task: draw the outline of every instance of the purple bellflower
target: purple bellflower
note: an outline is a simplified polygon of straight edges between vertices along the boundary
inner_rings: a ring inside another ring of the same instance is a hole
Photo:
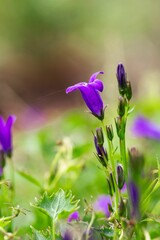
[[[160,140],[160,125],[156,124],[148,119],[142,116],[138,116],[135,120],[133,124],[132,129],[131,129],[134,135],[141,137],[149,138],[153,139]]]
[[[104,74],[104,72],[100,71],[101,72],[97,72],[90,76],[89,83],[83,82],[76,84],[67,88],[66,91],[67,94],[78,89],[79,89],[86,104],[94,116],[96,116],[98,119],[103,120],[104,116],[103,107],[103,102],[100,96],[99,91],[102,92],[103,90],[103,84],[101,80],[97,79],[97,75],[100,74]]]
[[[10,157],[12,153],[12,128],[14,123],[16,119],[17,118],[13,115],[10,115],[5,123],[4,119],[0,116],[0,143],[2,151],[8,156]]]
[[[112,204],[111,199],[109,195],[100,195],[97,200],[94,204],[94,207],[95,211],[104,213],[106,216],[107,217],[109,217],[110,216],[109,205],[111,206]]]
[[[79,221],[80,220],[79,213],[80,212],[76,211],[72,213],[71,213],[68,218],[68,222],[74,221],[72,220]]]

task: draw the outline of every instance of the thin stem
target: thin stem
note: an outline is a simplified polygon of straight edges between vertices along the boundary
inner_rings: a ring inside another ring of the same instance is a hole
[[[120,151],[123,165],[124,169],[125,179],[126,183],[128,180],[128,171],[127,160],[126,153],[126,149],[125,136],[124,139],[120,139]]]
[[[14,163],[12,159],[10,160],[11,164],[11,187],[12,195],[11,200],[12,198],[12,204],[13,204],[15,196],[15,172]]]
[[[55,231],[55,221],[52,221],[52,240],[56,240]]]
[[[88,226],[86,231],[86,235],[85,240],[88,240],[90,236],[89,237],[90,233],[90,230],[93,224],[95,217],[95,215],[93,211],[92,210],[92,215],[91,220]]]
[[[102,128],[104,133],[107,140],[108,146],[108,151],[109,157],[111,164],[113,175],[113,179],[115,187],[115,208],[117,217],[119,220],[118,208],[119,198],[119,194],[117,186],[116,177],[116,169],[114,155],[113,145],[112,141],[109,140],[107,136],[106,130],[104,124],[103,120],[102,122]]]

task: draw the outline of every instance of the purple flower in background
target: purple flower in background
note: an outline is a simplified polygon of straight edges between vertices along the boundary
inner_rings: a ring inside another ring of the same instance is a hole
[[[72,240],[73,239],[71,234],[70,231],[67,230],[64,235],[63,238],[63,240]]]
[[[16,119],[16,117],[14,115],[10,115],[5,123],[4,119],[1,116],[0,119],[0,142],[3,152],[9,156],[11,156],[12,152],[12,128],[14,123]]]
[[[153,139],[160,140],[160,125],[158,125],[146,118],[142,116],[138,116],[135,120],[133,124],[132,129],[131,129],[134,135],[141,137],[144,137]]]
[[[104,213],[106,216],[107,217],[109,217],[110,216],[109,205],[111,206],[112,204],[111,199],[109,195],[101,195],[101,197],[100,195],[94,205],[94,207],[95,211]]]
[[[137,187],[134,182],[130,181],[132,182],[129,182],[128,186],[130,199],[132,208],[132,212],[131,213],[132,217],[134,217],[138,218],[139,216],[139,200],[140,202],[139,192]]]
[[[79,221],[80,220],[79,213],[80,212],[76,211],[72,213],[71,213],[68,218],[68,222],[74,221],[72,220]]]
[[[103,120],[104,116],[103,107],[103,102],[100,96],[99,91],[102,92],[103,90],[103,85],[102,81],[96,78],[98,74],[104,74],[104,72],[100,71],[101,72],[97,72],[92,75],[89,80],[89,83],[83,82],[76,84],[67,88],[66,91],[67,94],[78,89],[79,89],[86,104],[91,111],[93,115],[97,117],[98,119]]]

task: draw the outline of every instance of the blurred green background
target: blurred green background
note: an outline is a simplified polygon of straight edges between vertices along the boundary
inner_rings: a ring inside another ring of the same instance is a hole
[[[106,71],[103,79],[106,85],[106,89],[104,93],[107,101],[114,101],[114,94],[117,94],[115,88],[116,81],[115,76],[116,67],[119,62],[124,62],[130,80],[131,80],[134,91],[134,97],[139,99],[152,98],[159,98],[160,87],[159,80],[160,73],[159,69],[160,55],[160,33],[159,29],[160,17],[159,13],[160,3],[158,0],[152,1],[148,0],[136,1],[87,0],[76,1],[72,0],[19,0],[11,1],[8,0],[0,2],[0,79],[1,86],[0,91],[0,111],[4,114],[11,112],[24,115],[24,109],[33,108],[37,111],[51,110],[58,114],[59,110],[72,106],[78,106],[82,101],[79,94],[65,95],[65,88],[69,85],[81,81],[87,81],[90,75],[94,72],[100,70]]]
[[[64,175],[56,187],[72,188],[74,194],[83,201],[84,196],[89,199],[92,194],[95,198],[98,194],[107,193],[105,178],[94,155],[94,149],[92,131],[100,125],[91,115],[85,112],[87,110],[79,93],[74,93],[67,96],[65,92],[66,87],[75,83],[88,80],[92,73],[101,70],[105,71],[105,75],[101,77],[105,86],[103,94],[104,102],[109,105],[106,112],[106,123],[109,124],[117,114],[116,107],[118,95],[117,82],[115,74],[118,62],[124,63],[128,77],[132,84],[133,90],[133,96],[132,105],[136,106],[133,117],[141,113],[160,123],[160,82],[160,63],[160,32],[159,28],[160,20],[160,1],[138,0],[131,1],[95,0],[6,0],[0,2],[0,112],[4,117],[11,113],[17,115],[16,129],[17,133],[14,137],[14,158],[16,169],[24,169],[42,181],[57,150],[57,140],[61,140],[64,136],[68,136],[73,146],[73,159],[78,162],[86,162],[83,170],[79,177],[72,182],[74,174],[69,172],[70,181]],[[38,194],[38,189],[30,184],[17,174],[16,179],[17,186],[16,203],[29,209],[29,204]],[[143,140],[136,141],[128,130],[129,139],[127,143],[127,147],[134,145],[145,151],[148,161],[149,170],[156,162],[159,151],[158,143]],[[16,226],[30,224],[34,217],[29,213],[23,222],[24,216],[17,219]],[[132,116],[128,121],[129,127],[132,122]],[[71,109],[70,113],[65,110]]]

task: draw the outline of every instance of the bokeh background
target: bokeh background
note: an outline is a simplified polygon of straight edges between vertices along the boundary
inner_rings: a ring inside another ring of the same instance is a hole
[[[143,100],[150,98],[159,99],[160,86],[159,81],[160,73],[159,69],[160,55],[160,32],[159,28],[160,18],[159,12],[160,4],[158,0],[152,1],[148,0],[134,1],[89,0],[73,1],[75,0],[37,0],[11,1],[8,0],[0,2],[0,106],[1,113],[6,115],[11,112],[19,115],[19,126],[21,120],[24,121],[24,115],[32,114],[31,122],[40,117],[39,113],[46,111],[54,113],[55,117],[61,110],[82,104],[80,94],[71,94],[69,97],[65,95],[65,89],[67,86],[80,81],[88,81],[89,76],[94,72],[100,70],[106,71],[103,79],[106,85],[106,90],[104,93],[107,101],[114,100],[116,79],[115,76],[116,67],[119,62],[124,62],[130,80],[131,80],[134,91],[134,98]]]
[[[78,92],[66,95],[65,90],[67,86],[83,81],[87,81],[92,73],[101,70],[106,73],[101,77],[105,86],[103,98],[108,107],[106,111],[106,120],[108,125],[117,114],[118,93],[116,75],[116,67],[119,62],[124,63],[128,78],[131,82],[133,89],[133,99],[131,105],[135,105],[135,110],[129,120],[127,146],[136,146],[146,153],[148,172],[155,164],[159,155],[159,142],[141,139],[137,141],[130,132],[133,118],[140,114],[160,123],[160,31],[160,0],[140,0],[128,1],[98,0],[6,0],[0,2],[0,114],[6,117],[10,114],[15,114],[17,118],[14,130],[14,152],[13,156],[16,169],[23,169],[42,181],[57,151],[57,141],[62,140],[65,135],[69,138],[69,142],[73,148],[72,156],[76,166],[80,162],[85,163],[82,171],[79,175],[72,171],[62,177],[56,187],[71,188],[74,194],[83,201],[84,196],[89,199],[92,194],[94,198],[99,194],[106,194],[106,184],[105,177],[97,165],[94,149],[92,131],[99,126],[99,122],[86,112],[86,107]],[[38,190],[19,175],[17,173],[16,178],[17,187],[16,202],[29,210],[29,204],[38,194]],[[17,227],[24,226],[24,234],[26,230],[26,225],[34,221],[31,213],[26,215],[25,222],[23,216],[17,219]]]

